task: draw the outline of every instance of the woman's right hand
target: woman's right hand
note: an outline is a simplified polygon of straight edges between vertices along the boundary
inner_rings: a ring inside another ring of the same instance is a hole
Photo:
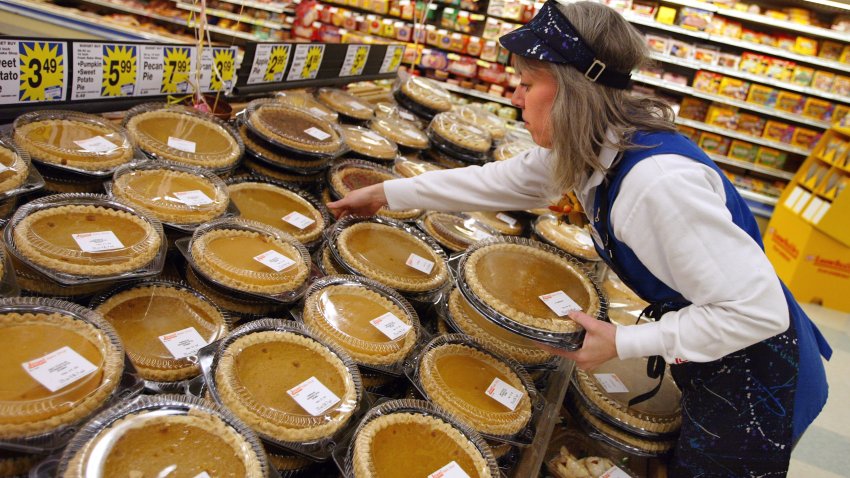
[[[387,205],[387,201],[382,184],[377,184],[349,192],[343,199],[326,204],[335,217],[339,218],[349,215],[353,215],[372,216],[382,207]]]

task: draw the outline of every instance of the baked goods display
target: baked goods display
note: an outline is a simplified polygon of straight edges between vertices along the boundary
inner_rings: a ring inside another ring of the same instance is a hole
[[[400,85],[394,94],[395,99],[403,106],[428,119],[433,118],[435,114],[451,110],[452,106],[452,100],[451,96],[439,83],[429,79],[416,76],[410,76],[402,81]]]
[[[344,125],[340,127],[343,139],[351,151],[357,155],[370,159],[384,161],[390,161],[395,159],[398,153],[398,147],[394,141],[370,129],[358,126],[350,125]]]
[[[467,122],[457,112],[451,111],[436,115],[429,125],[428,130],[434,146],[452,157],[465,161],[476,162],[485,161],[492,144],[490,133],[481,127]]]
[[[338,121],[339,115],[333,110],[329,108],[319,101],[310,93],[304,90],[285,90],[275,93],[275,99],[280,102],[298,108],[303,109],[314,115],[319,116],[333,123]]]
[[[478,241],[487,239],[499,234],[488,226],[464,214],[454,213],[428,212],[418,222],[423,231],[427,233],[446,249],[453,252],[457,252],[465,250],[472,244]]]
[[[588,229],[567,223],[552,214],[546,214],[538,217],[533,224],[533,229],[537,239],[563,250],[571,256],[585,262],[597,262],[601,259],[596,251],[592,237]]]
[[[365,121],[374,118],[374,106],[352,94],[337,88],[320,88],[316,94],[317,98],[326,106],[339,114],[357,121]]]
[[[245,145],[246,153],[262,163],[266,164],[268,168],[278,168],[294,172],[314,172],[324,170],[331,161],[332,157],[306,158],[297,156],[290,151],[285,150],[270,142],[251,130],[243,123],[238,126],[239,135]]]
[[[381,183],[385,181],[400,178],[389,169],[366,161],[349,159],[337,162],[329,169],[328,174],[331,193],[334,199],[340,199],[353,190]],[[383,206],[377,213],[378,215],[401,220],[418,218],[423,212],[419,209],[394,210]]]
[[[273,100],[262,99],[252,101],[246,108],[245,123],[249,131],[271,144],[293,154],[306,156],[312,159],[334,157],[342,152],[343,142],[333,123],[322,117],[319,117],[308,112]]]
[[[493,159],[497,161],[503,161],[531,150],[537,146],[530,138],[511,138],[503,141],[493,150]]]
[[[503,139],[507,133],[507,129],[503,120],[494,114],[476,105],[463,105],[454,110],[460,118],[473,125],[483,127],[490,135],[493,140],[496,141]]]
[[[524,231],[523,222],[518,218],[504,212],[483,211],[466,213],[473,218],[489,226],[503,235],[518,236],[522,235]]]
[[[30,176],[34,170],[31,167],[29,154],[7,138],[0,138],[0,197],[5,203],[14,204],[7,199],[29,190],[34,190],[43,186],[43,180],[36,171],[31,181]],[[9,211],[0,211],[0,217],[7,217]]]
[[[398,157],[394,163],[392,171],[402,177],[408,178],[417,176],[426,172],[442,170],[444,168],[438,165],[417,159],[405,157]]]
[[[423,150],[428,148],[430,143],[427,135],[413,122],[400,118],[386,117],[388,118],[376,118],[370,122],[370,128],[398,144],[399,146],[414,150]]]

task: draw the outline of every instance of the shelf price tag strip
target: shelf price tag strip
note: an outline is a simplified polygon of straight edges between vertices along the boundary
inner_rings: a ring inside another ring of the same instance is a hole
[[[13,104],[64,101],[68,90],[68,41],[49,41],[1,40],[0,45],[0,104]]]

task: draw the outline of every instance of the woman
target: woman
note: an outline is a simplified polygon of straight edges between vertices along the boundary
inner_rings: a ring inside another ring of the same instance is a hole
[[[717,166],[691,142],[675,132],[669,107],[655,99],[634,97],[626,91],[630,72],[647,61],[643,39],[619,14],[602,5],[583,1],[563,6],[549,0],[529,24],[500,38],[503,46],[512,52],[523,81],[512,97],[539,148],[509,160],[484,166],[434,172],[357,190],[329,206],[338,214],[372,214],[380,207],[443,210],[513,210],[543,207],[564,193],[573,190],[592,223],[597,251],[613,270],[650,305],[646,313],[658,321],[624,328],[598,321],[580,312],[569,316],[587,330],[583,346],[578,352],[560,352],[588,370],[612,358],[660,357],[669,364],[682,393],[683,426],[671,463],[671,476],[769,476],[786,474],[792,446],[826,402],[827,388],[820,354],[829,357],[831,350],[776,275],[763,252],[760,235],[749,209]]]

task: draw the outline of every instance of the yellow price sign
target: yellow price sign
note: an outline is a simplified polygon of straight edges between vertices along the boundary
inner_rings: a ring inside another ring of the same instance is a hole
[[[224,89],[228,89],[232,83],[235,67],[234,51],[231,49],[222,49],[213,49],[213,69],[210,84],[210,91],[220,91]]]
[[[380,69],[380,73],[392,73],[397,71],[403,59],[405,50],[405,46],[391,46],[393,45],[387,47],[386,53]]]
[[[160,92],[163,93],[184,93],[190,90],[188,83],[191,64],[190,48],[185,47],[164,47],[164,69]]]
[[[403,58],[404,51],[404,47],[396,47],[393,53],[393,56],[390,62],[389,69],[391,71],[396,71],[399,67]]]
[[[137,47],[133,45],[103,45],[103,77],[101,87],[101,96],[108,97],[132,96],[135,88],[137,68]]]
[[[356,51],[351,70],[352,75],[360,75],[363,71],[365,67],[369,52],[369,46],[359,46]]]
[[[272,48],[269,59],[263,79],[265,82],[282,81],[283,73],[288,63],[290,47],[287,45],[280,45]]]
[[[300,79],[311,79],[316,77],[322,60],[324,49],[324,45],[313,45],[309,49],[300,74]]]
[[[63,99],[65,90],[65,53],[64,43],[54,42],[19,42],[19,49],[20,76],[19,95],[19,101],[53,101]]]

